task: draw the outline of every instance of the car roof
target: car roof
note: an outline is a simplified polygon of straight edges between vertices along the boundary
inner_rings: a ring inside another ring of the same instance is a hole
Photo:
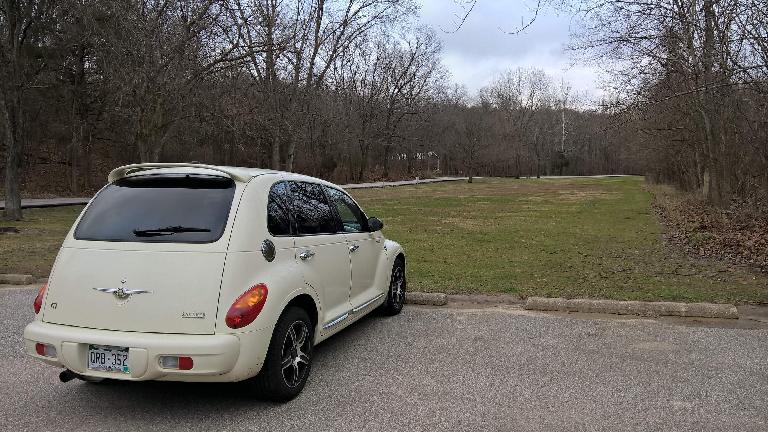
[[[319,183],[338,188],[339,186],[321,179],[305,175],[275,170],[256,168],[223,166],[194,163],[142,163],[122,166],[113,170],[107,178],[110,183],[122,178],[148,173],[158,174],[169,173],[195,173],[199,174],[224,175],[228,176],[234,180],[246,183],[255,177],[265,175],[281,175],[287,180],[306,181]]]

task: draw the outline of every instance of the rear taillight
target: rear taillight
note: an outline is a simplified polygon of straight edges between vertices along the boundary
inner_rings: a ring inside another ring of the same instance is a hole
[[[227,326],[233,329],[243,328],[255,320],[263,308],[267,298],[268,290],[266,285],[262,283],[252,287],[237,298],[228,310],[225,320]]]
[[[48,357],[55,358],[57,353],[56,349],[53,345],[40,343],[35,343],[35,350],[38,355]]]
[[[40,289],[34,301],[33,306],[35,314],[39,313],[41,309],[45,292],[47,288],[47,283],[40,288]]]

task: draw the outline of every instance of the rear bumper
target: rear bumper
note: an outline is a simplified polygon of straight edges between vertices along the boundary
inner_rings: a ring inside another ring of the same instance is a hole
[[[88,377],[143,381],[152,380],[217,382],[242,380],[258,374],[265,357],[271,335],[269,331],[257,331],[232,335],[189,335],[125,332],[90,329],[46,323],[36,321],[29,324],[24,331],[24,350],[27,355],[51,365],[66,368]],[[128,362],[130,374],[98,371],[87,369],[88,344],[120,346],[129,348]],[[161,355],[180,355],[192,357],[195,366],[190,370],[163,369],[158,361]],[[56,349],[56,357],[47,357],[36,354],[35,346],[38,342],[53,345]]]

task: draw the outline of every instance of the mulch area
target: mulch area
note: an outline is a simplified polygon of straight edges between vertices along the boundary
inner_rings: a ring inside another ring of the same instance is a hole
[[[768,217],[757,215],[736,205],[727,210],[717,209],[710,206],[701,197],[680,192],[669,187],[653,185],[648,188],[654,194],[653,207],[666,229],[665,236],[668,241],[683,248],[688,253],[696,257],[718,259],[729,263],[746,266],[768,274]]]

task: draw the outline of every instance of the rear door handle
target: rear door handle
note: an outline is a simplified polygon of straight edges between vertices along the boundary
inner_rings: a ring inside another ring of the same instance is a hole
[[[306,260],[305,261],[311,258],[315,255],[315,252],[310,250],[304,250],[299,254],[299,258],[302,260]]]
[[[350,252],[354,252],[359,249],[360,246],[358,244],[354,244],[348,247]]]

